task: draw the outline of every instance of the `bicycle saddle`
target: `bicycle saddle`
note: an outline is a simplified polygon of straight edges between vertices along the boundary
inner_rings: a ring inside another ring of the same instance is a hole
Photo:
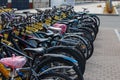
[[[62,34],[66,32],[67,26],[64,24],[63,24],[56,23],[52,26],[56,28],[61,28],[61,32]]]
[[[70,23],[73,23],[77,20],[75,19],[67,21]]]
[[[61,28],[57,28],[52,26],[49,26],[48,29],[60,32],[62,31]]]
[[[56,23],[62,23],[68,25],[71,23],[74,23],[75,21],[75,19],[71,20],[62,20]]]
[[[23,56],[17,56],[13,55],[12,57],[3,58],[0,60],[0,64],[1,63],[9,67],[14,69],[15,68],[21,68],[25,65],[26,61],[26,58]]]
[[[26,14],[30,13],[30,11],[25,11],[22,13]]]
[[[40,31],[35,33],[41,34],[45,34],[46,37],[50,37],[54,36],[54,35],[53,31],[47,30],[47,32],[44,32]]]
[[[26,48],[23,50],[29,53],[31,53],[35,56],[41,55],[39,56],[42,56],[45,52],[46,54],[46,49],[42,47],[43,48]]]
[[[63,20],[56,22],[60,24],[64,24],[68,25],[69,24],[68,20]]]
[[[54,33],[45,33],[47,37],[48,36],[49,37],[54,35]]]
[[[44,38],[30,38],[30,40],[34,40],[39,43],[43,43],[49,41],[49,39],[47,38],[42,39]]]

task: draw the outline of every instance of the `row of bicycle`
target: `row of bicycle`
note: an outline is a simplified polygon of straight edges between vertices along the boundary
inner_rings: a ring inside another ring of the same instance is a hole
[[[4,12],[0,13],[2,24],[1,23],[0,38],[0,75],[2,79],[3,80],[9,79],[12,80],[50,80],[84,80],[83,75],[85,71],[85,69],[86,61],[92,56],[94,49],[94,41],[96,37],[99,30],[100,22],[100,20],[98,16],[86,13],[89,12],[84,8],[83,12],[75,12],[73,7],[69,5],[67,5],[67,6],[63,8],[63,7],[59,8],[53,7],[52,9],[48,9],[44,10],[36,9],[37,13],[31,13],[27,11],[25,11],[21,14],[15,14],[16,10],[13,9],[12,11],[8,12],[4,11],[3,7],[0,8]]]

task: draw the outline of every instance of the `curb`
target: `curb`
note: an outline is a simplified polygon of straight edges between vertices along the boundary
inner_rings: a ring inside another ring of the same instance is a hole
[[[93,14],[101,16],[120,16],[120,15],[116,7],[115,10],[116,14],[106,14],[102,13],[104,14],[100,13],[91,13],[89,14]]]
[[[94,15],[105,16],[120,16],[119,14],[96,14]]]

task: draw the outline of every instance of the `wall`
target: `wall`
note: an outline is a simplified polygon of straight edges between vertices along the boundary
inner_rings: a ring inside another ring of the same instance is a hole
[[[38,8],[49,7],[49,0],[33,0],[33,8]]]
[[[64,3],[64,0],[51,0],[51,7],[55,6],[59,6]]]

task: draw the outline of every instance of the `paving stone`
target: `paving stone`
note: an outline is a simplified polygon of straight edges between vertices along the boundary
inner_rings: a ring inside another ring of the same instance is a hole
[[[120,63],[119,65],[120,59],[120,44],[118,39],[114,31],[114,29],[104,28],[100,28],[100,30],[96,39],[94,43],[94,45],[95,47],[93,56],[87,61],[85,74],[84,75],[85,80],[120,80]]]

